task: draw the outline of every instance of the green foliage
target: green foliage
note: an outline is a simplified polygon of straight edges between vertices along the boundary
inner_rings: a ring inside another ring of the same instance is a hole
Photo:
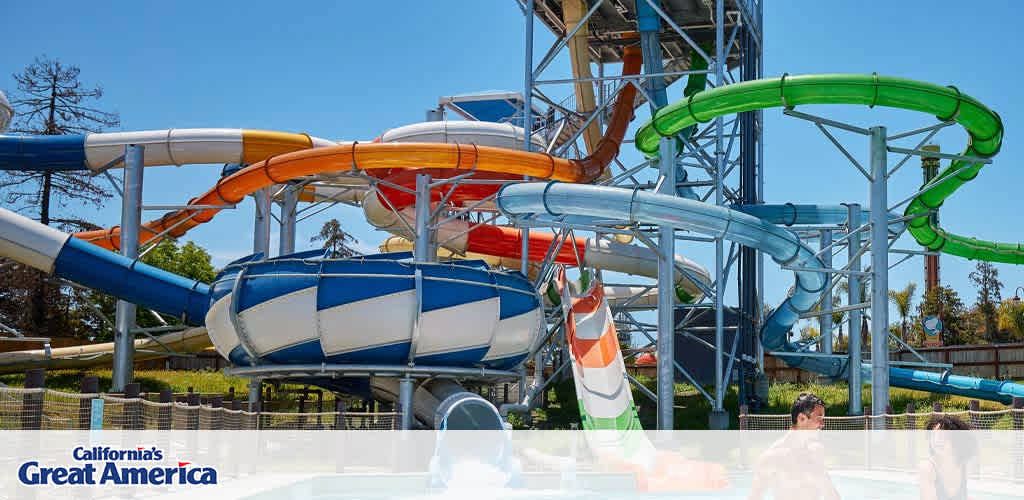
[[[989,342],[998,342],[1002,340],[999,335],[997,307],[1001,300],[1002,283],[998,278],[998,271],[991,263],[981,261],[977,263],[976,270],[969,274],[969,279],[978,291],[977,301],[975,306],[983,321],[985,337]]]
[[[211,257],[206,250],[190,241],[180,247],[175,240],[169,238],[163,240],[142,258],[142,262],[187,278],[210,284],[216,276],[216,272],[211,263]]]
[[[921,319],[930,315],[936,315],[942,320],[943,324],[942,340],[945,345],[959,345],[967,343],[975,337],[970,328],[970,323],[967,310],[956,291],[950,287],[941,285],[925,293],[917,308],[917,314],[913,322],[911,331],[918,344],[922,343],[924,336]]]
[[[322,242],[322,248],[329,250],[331,258],[337,258],[350,257],[361,253],[352,245],[359,241],[345,231],[337,219],[332,219],[324,223],[319,233],[311,238],[309,242]]]
[[[912,311],[912,306],[913,296],[916,290],[917,285],[911,282],[902,290],[889,290],[888,295],[889,299],[896,307],[901,319],[900,325],[898,329],[894,334],[899,336],[899,338],[905,342],[909,341],[908,319]]]
[[[1024,302],[1017,300],[1011,299],[1002,302],[998,308],[998,327],[1001,332],[1006,332],[1009,341],[1020,341],[1024,340]]]
[[[216,271],[212,265],[209,253],[198,245],[190,241],[180,246],[174,239],[168,238],[163,240],[141,258],[142,262],[172,273],[176,274],[208,284],[212,282],[216,275]],[[106,320],[114,321],[117,298],[95,291],[89,291],[89,300],[101,311],[106,319],[99,319],[89,334],[90,339],[97,341],[113,341],[113,325]],[[178,318],[162,315],[158,318],[155,313],[139,307],[136,314],[136,323],[138,327],[147,328],[168,325],[178,325],[182,324]]]

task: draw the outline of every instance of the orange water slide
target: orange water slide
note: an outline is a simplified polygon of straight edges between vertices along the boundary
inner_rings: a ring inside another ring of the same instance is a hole
[[[394,169],[421,169],[425,168],[471,170],[519,176],[527,175],[538,179],[574,182],[589,182],[597,178],[616,156],[632,115],[637,90],[631,83],[620,91],[605,135],[591,155],[579,160],[558,158],[542,152],[529,152],[468,144],[424,143],[357,143],[297,151],[269,157],[218,181],[214,187],[200,196],[189,201],[190,205],[229,205],[239,203],[248,195],[261,189],[299,177],[323,173],[350,170],[376,171]],[[210,221],[220,208],[178,210],[146,223],[140,233],[140,243],[146,243],[165,231],[171,236],[178,237],[197,225]],[[120,227],[110,229],[81,232],[74,235],[104,248],[115,249],[120,248]],[[626,47],[623,57],[623,75],[638,74],[641,64],[641,50],[637,47]]]

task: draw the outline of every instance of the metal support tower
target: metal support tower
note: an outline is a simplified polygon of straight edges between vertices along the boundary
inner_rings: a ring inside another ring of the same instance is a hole
[[[141,222],[142,196],[144,165],[144,145],[126,145],[124,155],[124,162],[120,245],[122,255],[130,259],[136,259],[139,255],[139,238]],[[115,333],[115,347],[112,371],[112,392],[123,392],[126,385],[133,380],[134,345],[134,330],[136,326],[136,305],[119,299],[116,306]]]
[[[286,255],[295,253],[297,213],[297,207],[299,195],[301,187],[294,185],[289,185],[283,189],[280,210],[279,255]]]
[[[551,148],[552,155],[586,155],[579,144],[584,131],[593,123],[602,124],[619,91],[628,83],[634,84],[652,111],[682,96],[671,92],[673,82],[706,77],[717,87],[760,77],[761,71],[761,2],[757,0],[721,0],[699,3],[695,9],[682,11],[657,0],[595,0],[584,3],[585,14],[573,9],[568,21],[562,0],[524,0],[515,2],[526,16],[535,16],[555,34],[555,42],[535,67],[532,63],[532,36],[527,32],[525,95],[554,109],[554,121],[548,125],[548,137],[561,140]],[[619,310],[630,324],[619,331],[643,334],[658,349],[658,392],[652,395],[658,404],[658,428],[672,429],[673,382],[677,371],[689,382],[702,386],[676,357],[677,334],[694,340],[716,358],[715,391],[703,393],[715,410],[711,424],[716,428],[729,422],[723,404],[728,385],[737,369],[740,381],[746,381],[758,346],[757,333],[762,319],[760,255],[755,250],[736,247],[727,254],[722,239],[699,237],[669,227],[634,225],[624,230],[657,256],[657,325],[641,324],[627,313],[649,307],[628,299]],[[630,165],[626,147],[599,182],[614,187],[655,191],[670,196],[690,196],[702,202],[724,205],[761,203],[761,112],[750,112],[738,118],[721,118],[663,142],[661,160]],[[675,266],[676,240],[696,244],[715,244],[716,260],[710,286],[704,287],[703,300],[694,304],[676,304],[675,281],[683,271]],[[546,67],[567,47],[574,48],[574,36],[586,28],[589,62],[597,65],[597,77],[541,78]],[[606,65],[621,62],[624,47],[637,42],[617,35],[629,31],[640,31],[645,72],[634,76],[609,76]],[[577,100],[581,94],[553,99],[552,89],[577,89],[594,84],[598,102],[592,107]],[[586,226],[565,222],[561,227],[595,232],[600,240],[625,232],[611,225]],[[740,308],[724,303],[729,280],[738,287]],[[693,323],[714,316],[714,328],[694,328]],[[739,324],[726,324],[725,309]],[[737,348],[726,351],[727,339]],[[713,330],[714,341],[703,338]],[[733,265],[741,269],[731,274]]]
[[[264,258],[269,258],[270,244],[270,228],[271,218],[270,214],[271,204],[271,199],[269,188],[265,188],[254,192],[253,197],[255,204],[254,225],[253,248],[253,253],[262,253]]]
[[[889,246],[887,188],[888,173],[887,158],[886,129],[883,125],[870,128],[870,145],[871,185],[870,208],[871,274],[871,323],[872,401],[872,414],[883,415],[889,405],[889,347],[888,296],[888,252]],[[885,423],[883,419],[875,419],[876,428],[884,428]]]
[[[849,398],[849,407],[848,411],[850,415],[859,415],[863,414],[862,399],[862,391],[863,383],[861,379],[862,348],[861,344],[862,324],[862,310],[858,309],[849,310],[848,321],[848,357],[849,374],[848,378]],[[861,227],[861,206],[855,203],[847,204],[848,212],[848,226],[850,233],[847,246],[848,251],[849,269],[854,272],[847,277],[848,284],[847,305],[860,304],[863,300],[861,289],[861,277],[857,274],[862,270],[860,252],[862,233],[852,234]]]
[[[525,15],[525,51],[523,109],[524,151],[531,151],[533,124],[532,110],[533,96],[533,56],[534,20],[533,15]],[[523,275],[528,275],[529,267],[529,228],[521,228],[520,270]],[[526,0],[527,12],[533,13],[535,5],[534,0]],[[527,176],[523,180],[530,180]]]
[[[819,331],[822,347],[821,353],[829,354],[833,354],[833,343],[832,332],[834,327],[832,313],[833,306],[831,296],[825,297],[821,304],[821,310],[822,314],[819,318]],[[820,249],[831,248],[833,240],[832,230],[828,229],[822,229],[820,236]],[[821,258],[826,268],[832,268],[832,251],[828,250],[823,254]],[[825,273],[825,282],[830,283],[833,277],[832,273]]]
[[[721,237],[715,237],[715,244],[715,350],[715,397],[709,417],[709,429],[716,430],[728,428],[728,414],[724,408],[724,397],[731,374],[724,373],[724,329],[724,291],[726,287],[725,279],[724,242]],[[726,168],[726,154],[723,143],[724,127],[724,117],[718,117],[715,121],[715,164],[714,168],[715,184],[715,203],[720,206],[724,204],[724,172]],[[720,87],[725,86],[725,52],[724,23],[718,22],[715,27],[715,86]],[[716,10],[716,19],[723,20],[725,16],[724,6],[726,0],[717,0],[715,4]]]
[[[658,257],[658,313],[657,362],[658,430],[673,430],[674,400],[674,341],[675,321],[674,312],[675,298],[674,294],[675,232],[673,226],[660,226],[658,242],[660,249]],[[660,144],[659,178],[661,185],[660,193],[674,196],[675,176],[674,140],[668,138],[662,138]]]
[[[433,232],[431,228],[431,219],[430,190],[431,176],[427,174],[416,174],[416,183],[415,222],[414,256],[417,261],[430,262],[436,261],[436,248],[434,244]]]

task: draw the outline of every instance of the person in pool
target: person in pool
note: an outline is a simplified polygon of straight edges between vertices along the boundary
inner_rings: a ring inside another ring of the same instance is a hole
[[[753,484],[747,499],[760,500],[764,498],[767,491],[771,490],[775,498],[791,500],[812,499],[840,499],[839,495],[825,468],[823,445],[815,439],[816,433],[807,431],[821,430],[824,426],[825,403],[812,393],[805,392],[798,396],[791,407],[791,426],[788,433],[769,447],[757,462]]]
[[[966,433],[950,433],[942,431],[959,430],[970,430],[969,426],[958,417],[951,415],[933,415],[925,425],[928,431],[929,458],[921,462],[919,470],[921,500],[969,500],[967,493],[967,463],[977,454],[973,437]]]

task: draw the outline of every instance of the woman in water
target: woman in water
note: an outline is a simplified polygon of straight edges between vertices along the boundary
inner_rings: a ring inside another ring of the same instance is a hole
[[[943,431],[962,430],[970,430],[969,426],[958,417],[950,415],[935,415],[927,423],[929,450],[929,458],[921,463],[919,469],[921,500],[969,500],[967,493],[967,463],[977,454],[973,438],[969,433],[952,433]]]

